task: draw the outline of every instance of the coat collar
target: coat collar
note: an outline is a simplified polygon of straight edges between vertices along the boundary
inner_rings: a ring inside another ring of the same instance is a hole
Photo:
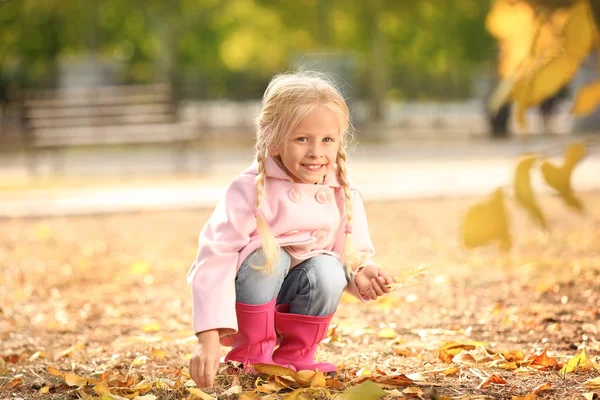
[[[278,164],[272,157],[269,157],[266,162],[266,177],[293,182],[293,180]],[[340,187],[340,184],[337,178],[336,169],[337,171],[337,165],[332,172],[331,170],[325,177],[323,185],[331,187]],[[254,162],[243,172],[246,174],[258,175],[258,163],[255,159]]]

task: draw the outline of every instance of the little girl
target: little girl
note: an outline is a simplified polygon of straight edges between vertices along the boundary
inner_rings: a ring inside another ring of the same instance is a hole
[[[263,97],[262,109],[257,122],[256,158],[253,164],[232,181],[200,235],[198,255],[187,276],[193,294],[193,322],[198,342],[190,364],[190,375],[199,387],[211,387],[219,364],[220,344],[232,346],[225,359],[238,361],[247,366],[257,363],[279,364],[296,370],[309,369],[335,373],[335,365],[314,361],[316,347],[327,335],[329,324],[345,290],[363,301],[374,299],[388,292],[393,278],[373,264],[372,257],[374,253],[360,192],[347,176],[345,144],[350,134],[350,120],[347,105],[338,90],[321,75],[305,73],[277,75],[270,83]],[[278,335],[281,340],[275,350]]]

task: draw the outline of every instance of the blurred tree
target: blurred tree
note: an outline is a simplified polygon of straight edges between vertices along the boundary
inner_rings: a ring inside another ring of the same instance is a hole
[[[141,82],[163,79],[176,80],[189,96],[218,98],[257,98],[272,75],[289,67],[294,54],[323,52],[352,52],[358,59],[359,79],[358,96],[372,98],[372,115],[380,115],[380,103],[388,98],[424,98],[439,99],[469,96],[473,73],[494,58],[492,38],[485,32],[483,21],[488,9],[486,3],[467,0],[424,0],[417,2],[407,0],[358,2],[350,0],[304,0],[293,2],[278,0],[136,0],[73,1],[69,0],[3,0],[0,4],[0,74],[8,76],[19,70],[28,85],[48,85],[55,81],[56,62],[94,49],[105,59],[120,63],[123,67],[123,82]]]

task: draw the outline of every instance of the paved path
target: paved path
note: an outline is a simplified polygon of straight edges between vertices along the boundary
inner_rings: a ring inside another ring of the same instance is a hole
[[[252,150],[221,151],[212,159],[209,172],[197,177],[168,179],[165,169],[171,155],[163,151],[128,156],[129,176],[144,173],[147,179],[126,181],[108,178],[106,170],[93,174],[94,166],[119,164],[124,155],[99,154],[71,157],[66,166],[68,172],[86,178],[81,185],[51,185],[42,187],[4,186],[0,183],[0,217],[28,217],[189,208],[214,207],[230,179],[246,167],[252,159]],[[366,201],[447,196],[484,195],[499,186],[510,186],[516,159],[522,152],[535,151],[547,152],[557,155],[552,160],[561,163],[561,153],[568,141],[562,138],[529,141],[492,142],[488,141],[468,142],[418,142],[383,145],[363,145],[352,154],[349,166],[352,179],[360,185]],[[573,177],[573,186],[576,191],[600,190],[600,141],[590,147],[590,154],[577,168]],[[15,182],[19,163],[14,160],[11,164],[5,160],[0,166],[0,182]],[[535,173],[532,178],[535,191],[548,191],[539,174]],[[194,161],[201,168],[204,157],[198,156]],[[2,180],[3,172],[7,178],[11,173],[13,178]],[[147,178],[152,175],[161,176],[155,180]]]

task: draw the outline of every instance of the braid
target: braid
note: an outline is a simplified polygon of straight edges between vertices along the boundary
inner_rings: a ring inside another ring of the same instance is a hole
[[[258,232],[262,242],[262,247],[265,260],[265,264],[262,266],[253,266],[256,268],[264,271],[270,274],[273,272],[273,266],[279,255],[280,248],[261,211],[260,208],[261,199],[264,194],[266,181],[266,169],[265,167],[266,159],[263,153],[257,150],[256,158],[258,162],[258,173],[256,181],[257,198],[256,201],[256,213],[255,211]]]
[[[343,257],[346,269],[349,274],[353,274],[357,268],[361,266],[366,256],[356,251],[352,239],[352,213],[351,194],[349,182],[347,178],[346,164],[347,158],[347,154],[344,148],[341,146],[337,156],[337,175],[344,191],[346,224],[345,229],[345,239]]]

